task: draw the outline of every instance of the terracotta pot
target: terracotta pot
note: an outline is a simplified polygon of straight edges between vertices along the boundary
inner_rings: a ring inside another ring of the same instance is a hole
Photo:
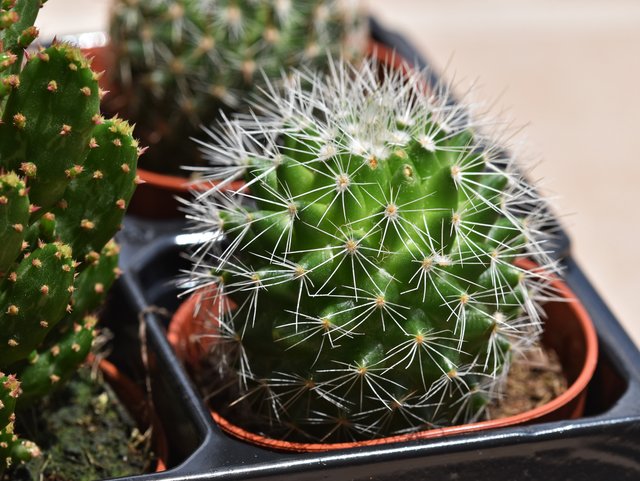
[[[127,212],[141,217],[157,219],[183,217],[178,198],[188,199],[191,195],[190,190],[204,191],[217,183],[206,181],[200,182],[194,181],[186,177],[159,173],[139,168],[137,172],[143,183],[138,186],[130,202]],[[391,49],[383,44],[371,40],[367,46],[367,55],[375,58],[381,63],[403,71],[408,69],[406,61]],[[87,49],[83,50],[86,56],[93,59],[92,66],[95,71],[107,71],[115,64],[114,53],[107,46]],[[118,97],[116,86],[110,84],[108,75],[104,74],[100,80],[100,87],[108,92],[103,102],[103,107],[109,115],[117,114],[119,102],[127,100]],[[229,183],[228,190],[238,190],[243,186],[243,180]],[[184,159],[184,164],[188,163],[189,159]]]
[[[543,307],[547,315],[542,343],[557,353],[569,386],[567,390],[556,398],[534,409],[512,416],[485,421],[351,443],[302,443],[283,441],[252,433],[230,422],[214,411],[210,411],[213,419],[227,434],[260,446],[280,451],[315,452],[435,438],[509,426],[579,418],[584,411],[587,386],[595,370],[598,357],[598,345],[597,336],[589,314],[562,280],[555,278],[550,286],[561,300],[548,303]],[[196,293],[180,306],[169,325],[168,338],[177,354],[186,364],[197,365],[195,361],[205,355],[213,342],[212,337],[195,337],[212,328],[212,322],[201,315],[194,316],[195,309],[202,297],[211,299],[210,292]],[[530,261],[519,261],[523,268],[532,269],[537,266]]]
[[[184,177],[158,173],[144,169],[138,168],[137,173],[142,183],[138,185],[129,205],[127,212],[131,214],[146,218],[159,219],[182,217],[180,198],[189,200],[192,191],[199,192],[206,191],[218,182],[201,181],[192,181]],[[245,182],[237,181],[229,183],[228,190],[240,190]]]
[[[158,418],[153,413],[149,411],[149,405],[141,388],[125,375],[112,363],[104,359],[99,361],[98,366],[105,380],[110,386],[118,397],[119,401],[125,406],[136,422],[141,427],[152,425],[153,431],[153,448],[158,458],[156,463],[155,472],[166,471],[166,465],[165,460],[168,459],[168,452],[167,441]]]

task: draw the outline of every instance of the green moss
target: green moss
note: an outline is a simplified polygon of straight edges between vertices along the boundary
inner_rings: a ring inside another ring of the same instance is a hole
[[[80,481],[139,474],[149,470],[150,451],[147,440],[142,438],[134,423],[109,386],[92,378],[89,369],[84,368],[62,390],[19,415],[19,432],[38,443],[43,452],[42,456],[8,474],[9,479],[24,481],[44,480],[57,481]]]

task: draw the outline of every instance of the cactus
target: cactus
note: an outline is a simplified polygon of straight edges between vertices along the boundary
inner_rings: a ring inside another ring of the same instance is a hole
[[[72,246],[75,257],[82,260],[91,252],[99,252],[119,228],[127,206],[136,186],[136,166],[139,153],[137,142],[132,137],[132,129],[126,121],[117,118],[104,121],[94,127],[91,137],[87,144],[91,147],[81,170],[69,184],[58,204],[52,211],[56,220],[56,229],[60,236]],[[87,192],[91,192],[93,202],[85,202]]]
[[[42,208],[48,208],[59,199],[75,172],[77,159],[83,159],[86,154],[96,114],[99,108],[99,93],[96,83],[96,76],[78,49],[60,44],[52,48],[38,52],[25,66],[19,77],[19,84],[13,87],[8,97],[3,113],[3,122],[0,126],[0,155],[6,168],[15,171],[21,171],[29,178],[30,200]],[[48,139],[47,149],[43,149],[41,139]]]
[[[113,108],[135,123],[151,149],[145,160],[151,170],[176,174],[187,156],[197,156],[197,148],[186,139],[200,134],[199,124],[208,124],[218,117],[218,110],[245,110],[251,93],[261,88],[264,78],[279,78],[282,71],[292,66],[307,65],[318,69],[326,64],[327,54],[357,55],[362,48],[364,22],[338,0],[116,0],[110,30],[111,40],[120,68],[114,70],[114,83],[125,99],[114,101]]]
[[[5,0],[0,7],[0,41],[2,45],[0,52],[0,97],[4,96],[16,79],[15,75],[19,73],[25,49],[37,38],[37,30],[33,24],[39,10],[47,0],[35,0],[30,2],[25,0]]]
[[[100,304],[117,275],[118,248],[110,240],[117,231],[136,184],[136,164],[140,151],[128,123],[118,118],[106,120],[99,113],[100,92],[97,75],[90,69],[90,63],[77,48],[56,42],[48,48],[28,52],[23,66],[19,61],[24,49],[38,34],[32,24],[41,1],[5,0],[0,11],[0,60],[1,95],[0,150],[0,238],[3,248],[0,257],[0,422],[0,474],[13,463],[24,461],[39,453],[37,446],[19,438],[15,431],[16,410],[46,395],[70,377],[84,360],[91,348],[96,320],[90,315]]]
[[[14,461],[26,461],[40,454],[37,446],[33,443],[29,441],[19,439],[14,432],[15,413],[14,412],[16,401],[20,394],[20,383],[15,375],[6,375],[0,371],[0,473],[1,475],[6,464],[10,466]]]
[[[231,119],[222,125],[208,149],[208,176],[245,180],[242,191],[225,191],[222,183],[189,203],[193,228],[214,240],[200,245],[188,283],[203,297],[198,312],[210,329],[199,334],[212,345],[207,380],[217,409],[240,426],[290,440],[334,442],[360,440],[479,420],[487,403],[498,393],[513,354],[533,348],[541,329],[538,300],[549,293],[546,273],[555,270],[539,229],[547,215],[534,193],[499,147],[471,116],[468,108],[450,101],[447,88],[427,87],[421,72],[394,70],[369,60],[360,69],[337,61],[329,75],[295,72],[282,95],[270,90],[260,116]],[[523,256],[534,257],[542,267],[532,271],[518,267],[516,260]]]

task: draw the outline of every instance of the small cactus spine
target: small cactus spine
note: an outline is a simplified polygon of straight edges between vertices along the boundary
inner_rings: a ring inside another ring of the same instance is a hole
[[[252,92],[257,92],[264,84],[263,78],[279,78],[282,71],[294,66],[306,65],[316,68],[326,67],[327,54],[358,55],[362,47],[363,19],[358,18],[355,12],[337,0],[146,0],[140,1],[118,0],[114,5],[110,33],[112,43],[121,67],[114,71],[116,84],[126,97],[120,112],[136,124],[152,148],[146,159],[151,170],[180,174],[178,158],[184,159],[185,151],[197,154],[197,150],[186,142],[189,137],[200,135],[200,124],[208,125],[219,116],[218,110],[245,110]]]
[[[210,384],[218,393],[216,408],[240,425],[296,441],[354,441],[466,422],[479,418],[506,375],[513,352],[531,349],[541,330],[538,298],[546,294],[547,279],[541,270],[528,271],[513,263],[519,257],[530,256],[551,272],[555,268],[536,229],[546,219],[543,210],[524,211],[523,202],[541,205],[514,165],[472,119],[467,108],[450,102],[448,87],[428,88],[420,72],[401,73],[371,61],[358,68],[336,61],[329,76],[296,72],[281,95],[274,90],[263,100],[261,116],[227,121],[204,151],[210,163],[208,176],[245,180],[244,190],[224,192],[225,182],[192,201],[190,216],[196,229],[216,239],[199,247],[190,282],[204,293],[199,316],[208,316],[214,331],[201,334],[212,339]]]

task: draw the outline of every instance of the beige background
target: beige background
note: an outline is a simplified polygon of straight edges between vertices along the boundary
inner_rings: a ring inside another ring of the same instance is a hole
[[[446,75],[464,84],[479,78],[478,98],[495,99],[517,124],[528,126],[518,138],[527,138],[527,150],[534,161],[540,161],[534,173],[544,179],[544,190],[555,197],[556,210],[564,215],[564,223],[573,239],[573,250],[583,268],[635,340],[640,345],[640,325],[635,304],[640,298],[638,238],[640,234],[639,187],[640,151],[640,4],[637,0],[368,0],[369,8],[382,23],[405,34],[420,51],[429,56],[439,69],[448,65]],[[44,34],[98,30],[105,26],[109,0],[51,0],[45,5],[40,22]]]

